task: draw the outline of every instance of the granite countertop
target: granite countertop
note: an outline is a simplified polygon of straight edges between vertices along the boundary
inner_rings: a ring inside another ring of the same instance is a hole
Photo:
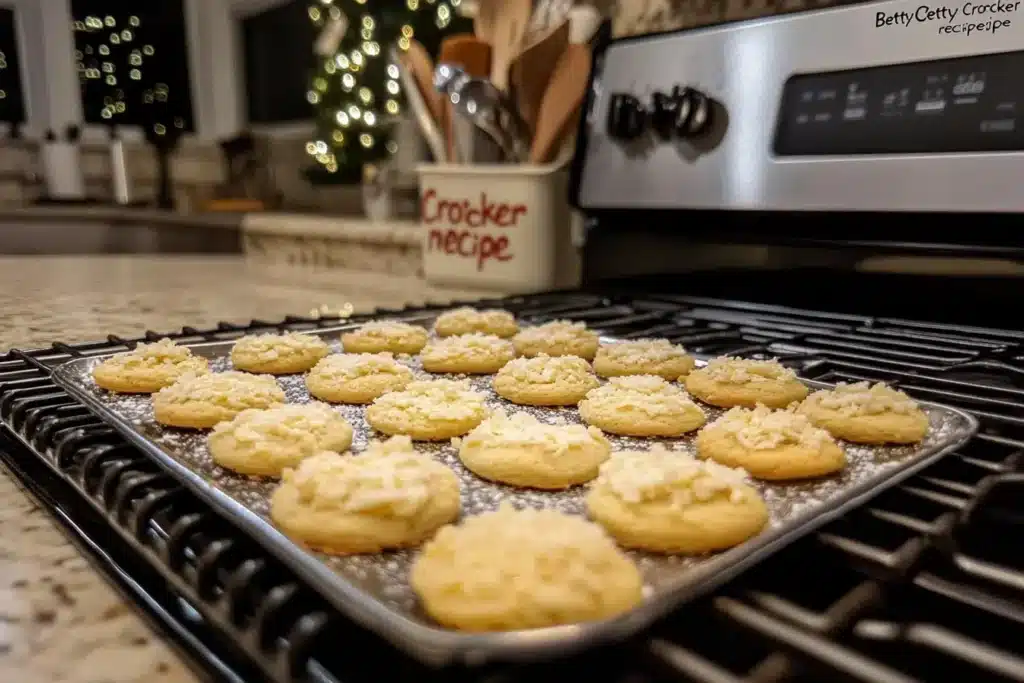
[[[147,329],[170,331],[185,325],[200,327],[221,321],[278,320],[287,314],[307,315],[314,310],[336,311],[349,302],[357,312],[433,301],[481,298],[485,293],[428,287],[421,279],[381,273],[342,271],[303,274],[250,267],[239,257],[94,256],[86,257],[0,257],[0,347],[34,348],[56,341],[92,341],[109,334],[138,335]],[[135,611],[88,563],[47,515],[0,466],[0,666],[4,680],[21,683],[184,683],[199,680]]]

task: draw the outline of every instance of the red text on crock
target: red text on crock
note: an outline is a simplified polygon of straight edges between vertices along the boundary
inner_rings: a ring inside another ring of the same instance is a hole
[[[488,200],[486,193],[481,192],[479,202],[475,203],[468,199],[438,199],[436,190],[432,188],[423,192],[421,202],[421,219],[425,225],[432,226],[429,233],[428,250],[442,251],[448,255],[475,259],[478,271],[482,270],[488,260],[509,261],[515,256],[509,252],[509,237],[490,233],[495,228],[517,227],[521,218],[527,214],[527,206]]]

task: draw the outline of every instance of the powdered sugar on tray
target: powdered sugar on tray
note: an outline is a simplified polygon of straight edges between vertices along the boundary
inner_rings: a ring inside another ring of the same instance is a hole
[[[926,408],[932,425],[924,443],[911,447],[868,447],[844,444],[849,464],[839,475],[802,483],[775,484],[754,481],[769,507],[772,527],[788,526],[835,505],[853,490],[896,471],[965,436],[972,426],[961,414],[947,410]],[[269,496],[277,485],[277,481],[237,475],[215,465],[206,447],[206,433],[167,429],[154,422],[150,397],[114,395],[95,387],[90,373],[101,358],[75,360],[58,369],[54,377],[118,416],[126,425],[208,482],[212,486],[268,521]],[[510,501],[521,507],[547,507],[573,514],[583,514],[586,485],[559,492],[526,490],[483,481],[463,467],[451,443],[417,443],[418,449],[434,456],[453,470],[461,480],[464,517],[496,509],[501,502]],[[415,550],[339,558],[311,553],[340,575],[395,611],[426,624],[433,624],[421,613],[406,579]],[[715,557],[667,557],[631,552],[643,572],[649,596],[679,586],[689,572]],[[581,423],[576,408],[532,408],[512,405],[492,392],[489,377],[472,377],[467,379],[487,397],[488,407],[529,412],[545,423],[564,422]],[[334,406],[354,426],[353,452],[363,451],[374,433],[365,420],[365,406]],[[647,450],[655,440],[670,449],[693,453],[693,436],[676,439],[646,439],[610,437],[615,449]],[[302,375],[278,377],[290,403],[304,403],[311,400]],[[215,372],[231,369],[228,353],[231,345],[227,343],[210,364]],[[419,378],[438,377],[424,372],[415,358],[401,356],[397,359],[410,367]],[[723,411],[700,404],[711,423]],[[332,343],[332,352],[341,351],[336,341]]]

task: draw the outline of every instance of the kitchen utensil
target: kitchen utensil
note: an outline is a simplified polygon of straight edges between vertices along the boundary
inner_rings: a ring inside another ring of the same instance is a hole
[[[494,4],[495,22],[491,43],[492,47],[492,57],[490,79],[501,92],[507,91],[509,80],[509,67],[521,48],[524,36],[528,26],[532,12],[532,0],[489,0],[486,4]]]
[[[509,160],[518,162],[525,161],[529,154],[529,136],[524,124],[510,101],[491,83],[483,79],[457,78],[449,83],[448,96],[455,113],[469,120],[486,133],[501,147],[505,155]]]
[[[479,80],[471,80],[466,82],[450,96],[455,116],[464,118],[491,137],[502,149],[506,157],[516,160],[521,158],[515,147],[514,138],[506,126],[502,125],[502,113],[496,100],[491,92],[484,87],[485,81]]]
[[[471,34],[457,34],[448,37],[441,43],[438,62],[457,65],[468,77],[486,78],[490,72],[492,47],[482,40]],[[459,148],[467,149],[468,141],[464,141],[462,145],[458,145],[455,140],[456,130],[450,105],[446,102],[443,116],[446,147],[449,162],[458,163],[470,163],[472,158],[460,158],[458,154]],[[465,131],[464,127],[459,129]]]
[[[430,54],[422,44],[415,40],[411,40],[408,49],[404,52],[404,56],[418,85],[422,97],[437,125],[442,128],[444,112],[443,99],[433,86],[432,82],[434,69],[434,64]]]
[[[460,163],[471,164],[497,164],[505,162],[507,157],[503,148],[487,133],[478,126],[473,120],[461,115],[456,111],[452,117],[451,126],[456,156]]]
[[[428,102],[430,98],[436,99],[439,105],[438,110],[444,112],[440,105],[441,99],[432,87],[425,91],[421,90],[420,79],[416,74],[417,63],[407,53],[401,54],[396,48],[391,47],[391,58],[398,68],[400,80],[405,93],[407,102],[427,143],[436,162],[441,163],[447,161],[447,152],[442,132]]]
[[[476,37],[492,45],[497,21],[497,9],[502,0],[479,0],[474,10],[473,19],[474,33]],[[461,5],[465,5],[464,1]]]
[[[472,19],[476,19],[479,8],[479,4],[477,0],[461,0],[456,9],[456,13],[463,18]],[[486,39],[478,34],[477,36]]]
[[[493,135],[486,133],[470,118],[463,116],[456,111],[452,117],[452,132],[458,158],[463,159],[470,163],[496,163],[506,160],[502,146],[495,141]],[[434,83],[437,90],[447,98],[451,92],[459,92],[462,86],[471,79],[459,66],[441,63],[435,70]]]
[[[435,160],[439,163],[452,161],[446,142],[447,121],[448,111],[440,94],[432,87],[433,69],[433,61],[429,53],[423,45],[417,41],[412,40],[405,54],[424,101],[434,121],[441,140],[443,153],[439,156],[434,152]]]
[[[450,92],[458,87],[457,83],[470,79],[469,77],[461,67],[457,65],[440,62],[434,70],[433,79],[433,85],[436,91],[441,95],[442,102]]]
[[[569,42],[573,44],[582,44],[589,43],[599,30],[602,20],[602,15],[595,7],[587,5],[581,5],[570,9],[568,17],[570,27]]]
[[[511,64],[510,73],[511,90],[518,109],[532,135],[536,128],[539,109],[555,66],[569,44],[570,27],[568,21],[564,20],[523,50]]]
[[[559,26],[568,19],[569,13],[574,4],[574,0],[535,0],[534,8],[524,39],[524,44],[531,44],[536,42]]]
[[[591,61],[591,51],[588,45],[569,45],[556,65],[541,104],[529,158],[532,163],[544,163],[549,162],[558,149],[558,145],[576,116],[583,102],[588,84]]]

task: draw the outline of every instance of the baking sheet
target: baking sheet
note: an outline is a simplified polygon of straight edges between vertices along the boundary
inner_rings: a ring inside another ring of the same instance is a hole
[[[795,484],[755,482],[771,513],[770,527],[752,540],[726,552],[701,557],[665,556],[629,551],[644,575],[647,600],[634,611],[615,620],[524,632],[481,634],[465,634],[438,626],[421,611],[406,579],[415,550],[339,558],[305,550],[277,531],[268,518],[269,497],[278,482],[234,474],[214,464],[206,448],[206,433],[168,429],[154,422],[149,396],[114,395],[96,387],[91,377],[92,368],[107,356],[71,360],[55,370],[54,379],[186,484],[202,498],[248,532],[341,611],[427,663],[441,665],[457,660],[472,664],[493,660],[533,659],[629,636],[671,609],[727,581],[742,570],[887,487],[899,482],[970,439],[978,425],[972,415],[947,407],[922,402],[932,425],[924,443],[910,447],[867,447],[844,443],[849,465],[836,476]],[[519,506],[546,507],[583,515],[586,486],[555,492],[525,490],[484,481],[464,469],[450,443],[418,443],[418,447],[448,465],[461,479],[463,516],[493,510],[504,500]],[[490,388],[490,376],[469,379],[476,389],[487,395],[489,406],[531,412],[543,421],[580,421],[575,408],[532,408],[516,406],[496,396]],[[615,449],[647,449],[655,440],[674,450],[693,452],[693,436],[676,439],[643,439],[609,436]],[[365,406],[337,407],[355,430],[353,451],[361,451],[374,434],[364,419]],[[190,345],[196,353],[210,358],[214,370],[230,370],[229,354],[233,341]],[[278,377],[290,403],[311,401],[301,375]],[[356,325],[309,332],[330,339],[333,352],[339,352],[338,333]],[[438,377],[422,371],[415,358],[400,357],[420,378]],[[712,422],[723,410],[700,404]],[[829,386],[820,382],[806,381],[813,389]]]

